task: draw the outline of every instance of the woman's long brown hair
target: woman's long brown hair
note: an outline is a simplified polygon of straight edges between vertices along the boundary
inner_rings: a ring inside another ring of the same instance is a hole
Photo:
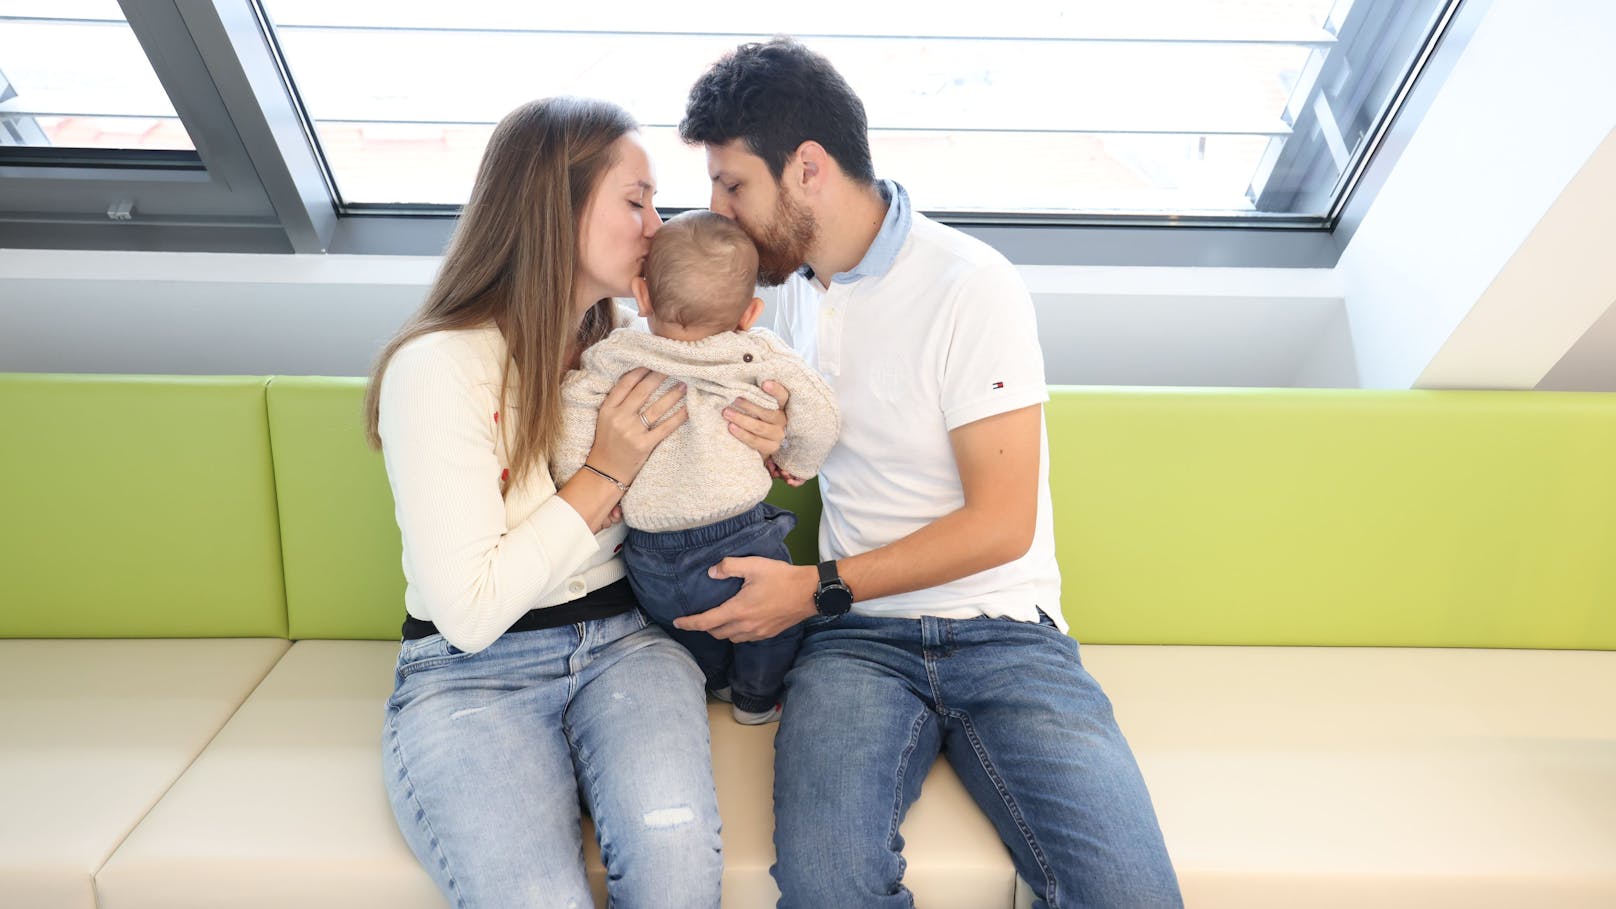
[[[639,126],[624,109],[604,101],[559,97],[530,102],[509,113],[493,131],[472,189],[426,301],[381,352],[373,368],[364,404],[367,438],[373,449],[382,447],[378,428],[380,385],[391,357],[405,342],[432,331],[470,328],[491,323],[500,329],[511,356],[504,368],[500,401],[512,390],[519,418],[500,422],[510,441],[513,486],[554,449],[561,426],[561,386],[573,340],[581,351],[611,332],[614,321],[612,300],[599,300],[576,325],[572,306],[582,216],[594,188],[613,163],[613,143]]]

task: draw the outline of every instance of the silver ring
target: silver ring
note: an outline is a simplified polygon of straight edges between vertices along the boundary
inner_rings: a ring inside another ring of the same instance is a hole
[[[645,413],[642,411],[638,413],[639,419],[647,432],[652,430],[651,424],[647,421]]]

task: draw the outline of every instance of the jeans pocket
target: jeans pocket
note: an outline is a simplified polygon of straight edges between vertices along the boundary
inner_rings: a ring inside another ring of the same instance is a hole
[[[405,641],[401,646],[396,672],[400,681],[417,672],[455,662],[475,655],[452,645],[440,632],[417,640]]]

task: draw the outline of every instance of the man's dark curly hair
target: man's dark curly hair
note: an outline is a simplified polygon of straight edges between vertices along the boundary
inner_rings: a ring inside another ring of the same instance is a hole
[[[679,126],[681,138],[688,144],[723,145],[742,138],[750,150],[764,160],[777,181],[788,159],[804,141],[817,141],[851,179],[868,185],[874,182],[864,104],[826,58],[789,37],[776,37],[765,43],[745,43],[715,63],[692,87],[684,117]]]

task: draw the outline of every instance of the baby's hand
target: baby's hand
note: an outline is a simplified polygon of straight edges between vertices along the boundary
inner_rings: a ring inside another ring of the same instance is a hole
[[[604,532],[622,521],[622,512],[620,506],[614,506],[602,523],[600,525],[591,527],[591,532],[597,534]]]
[[[765,460],[767,469],[772,477],[783,480],[793,487],[798,487],[804,484],[805,480],[797,477],[779,467],[771,456]]]
[[[730,432],[741,441],[764,457],[769,459],[781,446],[787,424],[785,407],[790,393],[785,387],[771,379],[763,381],[762,390],[774,398],[778,404],[778,409],[768,410],[757,408],[743,398],[737,398],[722,412],[728,423]]]

